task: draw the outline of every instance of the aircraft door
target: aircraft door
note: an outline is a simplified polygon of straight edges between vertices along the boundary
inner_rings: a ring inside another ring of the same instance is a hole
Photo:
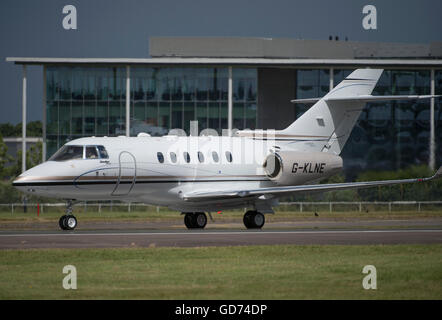
[[[135,185],[136,181],[136,173],[137,169],[136,164],[136,160],[135,156],[131,153],[127,151],[122,151],[119,155],[119,159],[117,177],[115,186],[111,194],[113,196],[124,196],[129,194],[132,190]]]

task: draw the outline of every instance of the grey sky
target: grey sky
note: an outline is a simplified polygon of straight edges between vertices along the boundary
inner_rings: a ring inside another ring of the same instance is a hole
[[[38,57],[148,57],[148,38],[154,36],[217,36],[328,39],[328,35],[337,35],[342,39],[346,36],[353,41],[384,41],[425,43],[442,40],[442,20],[440,16],[442,9],[442,0],[375,0],[333,0],[265,0],[246,1],[236,0],[171,0],[151,1],[129,0],[85,0],[81,1],[61,0],[2,0],[0,4],[0,97],[0,122],[21,122],[21,67],[5,62],[5,56]],[[42,120],[42,76],[41,67],[30,67],[28,73],[28,120]],[[367,4],[374,4],[378,10],[378,29],[367,31],[362,28],[362,7]],[[78,29],[67,31],[62,28],[62,8],[69,4],[76,5],[78,17]]]

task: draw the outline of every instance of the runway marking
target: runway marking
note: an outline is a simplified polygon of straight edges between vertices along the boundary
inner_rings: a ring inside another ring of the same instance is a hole
[[[32,233],[10,234],[0,234],[0,237],[18,237],[29,236],[33,237],[52,236],[60,237],[58,236],[144,236],[167,235],[185,235],[183,236],[192,235],[260,235],[283,234],[350,234],[359,233],[357,234],[366,233],[425,233],[442,233],[442,229],[414,229],[410,230],[340,230],[332,231],[334,230],[315,231],[311,230],[299,231],[239,231],[195,232],[151,232],[115,233],[74,233]]]

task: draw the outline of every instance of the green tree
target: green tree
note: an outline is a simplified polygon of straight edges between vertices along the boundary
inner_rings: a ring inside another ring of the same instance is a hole
[[[18,137],[22,135],[22,125],[23,124],[19,123],[15,126],[8,122],[9,123],[6,123],[0,124],[0,134],[4,137]],[[32,121],[28,123],[27,124],[27,134],[25,134],[29,137],[42,137],[42,122],[40,121]]]
[[[403,184],[390,186],[386,186],[362,189],[358,190],[358,193],[362,200],[367,201],[427,201],[440,200],[442,196],[442,182],[440,178],[438,180],[429,182],[421,183]],[[391,180],[428,177],[434,174],[427,166],[422,165],[420,166],[411,166],[404,169],[392,171],[367,171],[358,175],[357,181]]]
[[[0,133],[0,179],[5,179],[8,175],[8,171],[7,164],[11,161],[14,159],[7,153],[8,149],[5,143],[4,143],[2,135]]]
[[[43,143],[39,142],[37,143],[32,145],[26,153],[26,168],[29,169],[41,163],[42,157],[42,144]],[[15,177],[21,174],[22,166],[22,152],[23,151],[19,150],[15,159],[15,161],[11,167],[9,169],[9,174],[11,177]]]
[[[32,121],[28,123],[27,124],[26,128],[27,128],[26,136],[31,137],[42,137],[42,122],[40,121]],[[15,126],[14,135],[17,136],[21,136],[22,134],[22,125],[23,124],[19,123]]]
[[[27,136],[32,137],[42,137],[42,122],[40,121],[32,121],[27,124]]]
[[[8,122],[9,123],[6,123],[0,124],[0,135],[2,135],[4,137],[11,137],[16,135],[16,131],[15,126],[14,126]]]
[[[324,201],[359,201],[359,197],[356,189],[350,189],[348,190],[333,191],[324,193],[323,198]],[[345,175],[343,174],[337,174],[335,175],[330,177],[320,182],[322,184],[340,183],[344,183],[345,181]]]

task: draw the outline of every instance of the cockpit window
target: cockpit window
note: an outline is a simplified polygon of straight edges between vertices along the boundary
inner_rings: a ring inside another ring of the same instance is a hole
[[[109,157],[107,152],[105,148],[103,147],[105,146],[97,146],[97,148],[99,152],[100,158],[103,159],[108,159]]]
[[[108,159],[109,157],[107,152],[103,146],[85,146],[65,145],[54,154],[48,161],[65,161],[69,160],[90,159]]]
[[[78,159],[83,159],[83,146],[79,146],[65,145],[58,151],[48,160],[53,161],[64,161]]]
[[[87,146],[86,149],[86,159],[98,159],[98,154],[97,150],[95,146]]]

